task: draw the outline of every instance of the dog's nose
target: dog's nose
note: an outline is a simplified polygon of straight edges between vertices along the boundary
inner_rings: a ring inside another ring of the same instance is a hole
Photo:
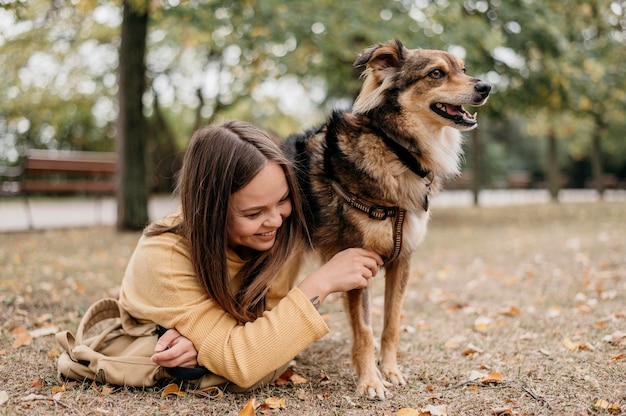
[[[474,88],[476,92],[480,94],[483,98],[487,97],[492,87],[489,83],[481,81],[476,84]]]

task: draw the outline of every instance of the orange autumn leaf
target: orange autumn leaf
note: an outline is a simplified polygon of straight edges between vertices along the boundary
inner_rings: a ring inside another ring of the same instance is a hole
[[[44,381],[42,378],[38,378],[31,381],[31,386],[36,389],[41,389],[44,385]]]
[[[65,384],[61,386],[53,386],[51,390],[53,394],[65,392],[66,390]]]
[[[489,374],[485,376],[480,379],[480,383],[485,384],[494,383],[498,383],[503,381],[502,375],[500,373],[496,372],[490,372]]]
[[[33,338],[32,337],[28,332],[23,332],[25,333],[20,333],[14,340],[13,345],[12,343],[12,348],[18,348],[23,346],[27,346],[31,344]]]
[[[411,408],[403,408],[398,411],[397,416],[419,416],[422,414],[419,410]]]
[[[294,374],[292,370],[291,369],[287,369],[274,383],[278,386],[285,386],[289,380],[292,375]]]
[[[254,398],[250,398],[244,407],[238,414],[238,416],[254,416],[255,414],[255,409],[260,406],[259,405],[258,401]]]

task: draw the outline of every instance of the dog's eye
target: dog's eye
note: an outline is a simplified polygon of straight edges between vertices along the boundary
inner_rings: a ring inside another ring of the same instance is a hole
[[[445,72],[440,69],[436,69],[432,71],[431,71],[429,75],[431,78],[435,79],[439,79],[444,77],[445,76]]]

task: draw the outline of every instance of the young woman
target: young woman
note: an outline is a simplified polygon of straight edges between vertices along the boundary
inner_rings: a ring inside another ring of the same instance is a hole
[[[196,132],[186,153],[179,179],[178,190],[181,200],[181,210],[147,227],[130,261],[121,286],[120,302],[131,315],[141,321],[149,321],[169,330],[159,339],[153,361],[165,367],[192,367],[198,365],[207,369],[215,384],[228,384],[230,390],[244,390],[271,382],[280,376],[291,359],[306,347],[330,331],[316,309],[330,293],[365,287],[383,261],[378,254],[359,248],[346,249],[306,277],[294,288],[297,276],[287,275],[289,261],[306,243],[306,231],[295,176],[276,143],[265,132],[246,122],[231,121],[218,125],[210,125]]]

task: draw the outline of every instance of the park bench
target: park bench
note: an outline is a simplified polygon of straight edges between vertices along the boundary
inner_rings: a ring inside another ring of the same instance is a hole
[[[92,195],[97,197],[96,201],[101,210],[101,202],[100,198],[104,195],[111,195],[115,193],[116,185],[116,154],[111,152],[62,151],[46,150],[29,150],[23,159],[21,165],[13,167],[0,171],[0,195],[7,196],[23,196],[25,205],[29,228],[33,228],[32,217],[28,197],[32,195]]]

